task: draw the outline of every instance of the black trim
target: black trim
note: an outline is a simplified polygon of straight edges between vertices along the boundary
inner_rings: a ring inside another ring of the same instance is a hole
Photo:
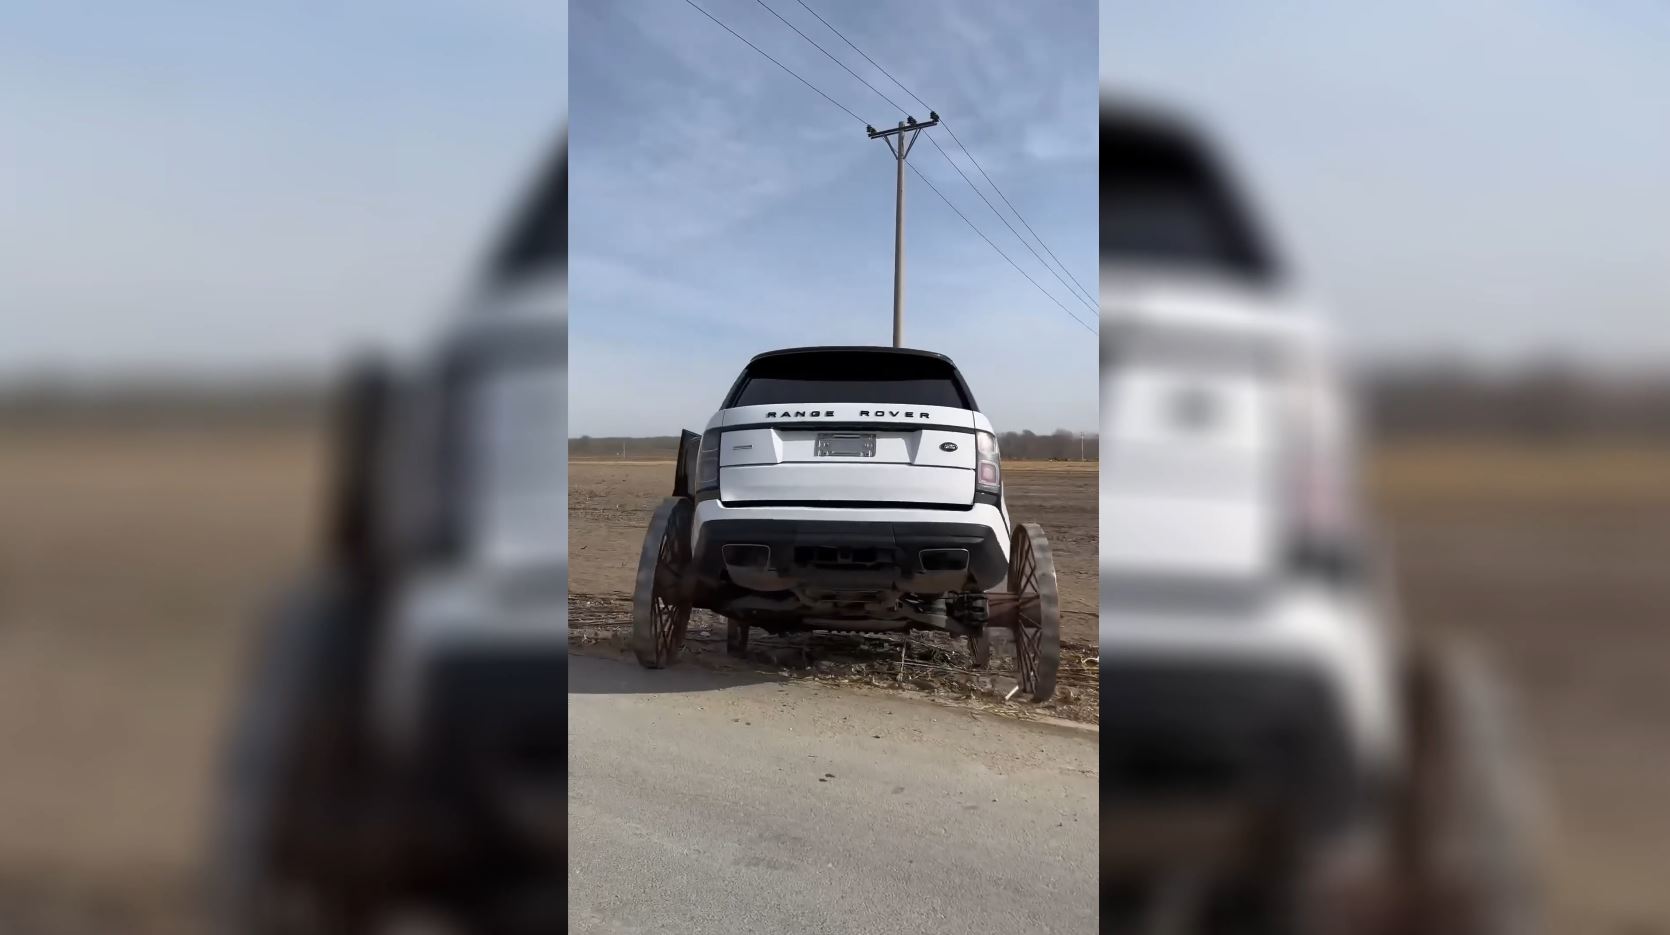
[[[1304,538],[1290,544],[1287,555],[1288,567],[1299,577],[1309,577],[1338,586],[1359,584],[1367,579],[1367,561],[1362,549],[1357,545],[1340,541],[1322,541]]]
[[[995,507],[999,510],[999,516],[1004,525],[1004,533],[1006,538],[1012,535],[1013,531],[1010,521],[1004,510],[1001,490],[995,493],[980,490],[977,486],[974,498],[974,505],[987,505]]]
[[[969,427],[940,425],[925,421],[916,423],[900,422],[859,422],[843,420],[835,421],[817,421],[806,420],[787,422],[758,422],[735,425],[723,425],[716,427],[718,431],[726,432],[765,428],[796,431],[825,430],[917,431],[930,430],[969,434],[974,434],[985,430]]]
[[[380,357],[367,357],[356,361],[348,370],[333,407],[334,426],[325,545],[327,562],[369,577],[380,571],[387,556],[387,544],[381,535],[386,523],[377,491],[381,482],[379,452],[391,442],[390,430],[397,399],[396,378],[387,362]]]
[[[673,497],[691,497],[693,490],[701,435],[687,430],[681,433],[675,464],[675,475]]]
[[[764,545],[772,549],[770,569],[804,585],[829,587],[853,586],[861,581],[868,587],[896,587],[908,593],[916,586],[924,593],[957,590],[971,583],[982,589],[994,586],[1008,573],[1001,533],[985,524],[964,522],[829,520],[729,518],[709,520],[701,526],[694,566],[710,594],[724,579],[723,545],[732,544]],[[795,565],[797,548],[889,549],[898,561],[892,568],[848,569]],[[919,555],[924,549],[965,548],[970,554],[969,568],[952,574],[923,571]]]
[[[506,648],[469,646],[448,649],[425,664],[420,720],[418,778],[465,836],[451,844],[462,847],[473,861],[518,857],[531,860],[542,853],[548,862],[552,843],[527,834],[504,809],[499,789],[505,784],[560,785],[566,772],[567,703],[567,646]]]
[[[1354,756],[1337,697],[1320,673],[1298,666],[1202,659],[1144,660],[1112,656],[1104,649],[1101,664],[1102,787],[1104,808],[1179,798],[1244,799],[1283,803],[1315,828],[1337,827],[1359,809],[1372,791],[1372,780]]]
[[[730,508],[791,507],[852,509],[925,509],[947,511],[967,511],[972,509],[973,504],[949,504],[936,502],[904,501],[822,500],[795,500],[721,501],[723,506]]]

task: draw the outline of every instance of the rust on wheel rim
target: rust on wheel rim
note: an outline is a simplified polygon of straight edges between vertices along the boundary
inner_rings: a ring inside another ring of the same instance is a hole
[[[652,516],[641,557],[634,597],[633,630],[633,649],[641,664],[653,668],[664,667],[673,661],[682,647],[691,609],[691,602],[685,580],[690,561],[689,533],[692,507],[689,500],[674,497],[665,499]]]
[[[1048,701],[1054,693],[1059,665],[1059,601],[1053,557],[1041,526],[1029,523],[1016,526],[1012,537],[1008,586],[1013,606],[1007,608],[1016,651],[1017,676],[1022,692],[1036,702]]]

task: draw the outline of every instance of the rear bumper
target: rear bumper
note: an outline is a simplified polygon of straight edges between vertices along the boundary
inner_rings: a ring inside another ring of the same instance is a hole
[[[692,550],[699,577],[711,587],[726,577],[748,590],[771,591],[795,587],[935,593],[996,587],[1007,574],[1009,529],[999,508],[980,503],[967,510],[826,508],[791,506],[729,508],[714,500],[697,504]]]
[[[1358,757],[1337,697],[1321,675],[1298,666],[1247,665],[1215,660],[1104,659],[1102,663],[1101,734],[1104,753],[1103,782],[1108,802],[1118,814],[1141,814],[1165,804],[1214,803],[1278,810],[1319,832],[1342,826],[1374,800],[1375,770]]]
[[[1318,686],[1305,691],[1325,703],[1352,759],[1377,771],[1393,768],[1401,757],[1401,735],[1394,674],[1399,643],[1393,622],[1370,593],[1278,578],[1235,581],[1141,581],[1103,567],[1101,577],[1100,655],[1104,672],[1125,664],[1156,671],[1216,673],[1248,673],[1244,679],[1257,679],[1261,673],[1280,673]]]

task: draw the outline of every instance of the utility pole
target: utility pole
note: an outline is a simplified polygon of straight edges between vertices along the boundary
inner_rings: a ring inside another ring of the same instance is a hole
[[[893,347],[902,347],[903,251],[904,201],[906,160],[921,130],[939,124],[939,116],[930,110],[930,121],[920,122],[909,116],[894,129],[879,132],[872,126],[865,126],[870,139],[884,138],[895,158],[897,171],[896,194],[895,261],[893,317]]]

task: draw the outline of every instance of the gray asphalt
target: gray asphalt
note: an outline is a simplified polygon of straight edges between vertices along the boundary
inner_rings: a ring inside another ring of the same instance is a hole
[[[920,701],[682,666],[653,673],[616,659],[570,656],[569,930],[579,933],[912,933],[1090,933],[1096,930],[1097,826],[1097,743],[1095,734],[964,712]]]

